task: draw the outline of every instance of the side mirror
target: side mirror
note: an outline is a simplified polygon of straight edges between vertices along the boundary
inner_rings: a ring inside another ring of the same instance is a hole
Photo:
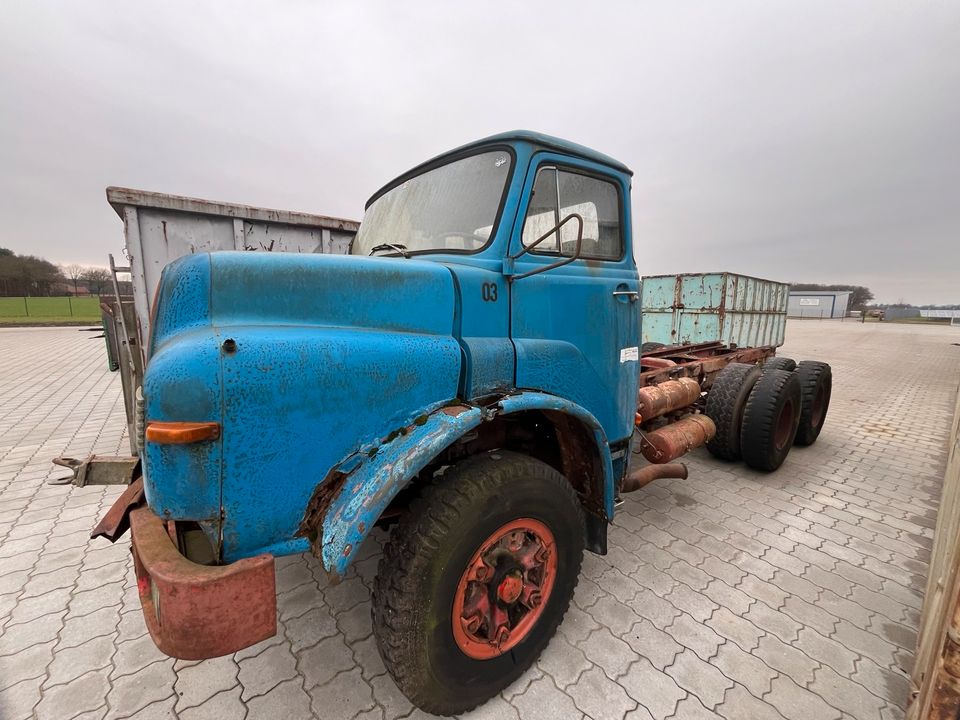
[[[513,261],[525,254],[555,233],[558,237],[558,249],[560,249],[559,234],[560,229],[571,220],[576,220],[578,224],[578,230],[574,252],[571,256],[524,273],[508,276],[508,281],[512,282],[569,264],[580,257],[582,246],[584,223],[582,216],[576,213],[570,213],[556,225],[542,235],[529,245],[522,248],[516,255],[508,256],[509,261]]]

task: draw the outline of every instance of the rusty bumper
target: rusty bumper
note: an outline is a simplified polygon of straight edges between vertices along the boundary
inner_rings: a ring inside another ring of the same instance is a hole
[[[132,546],[139,593],[146,623],[152,639],[161,651],[175,658],[194,660],[224,656],[277,634],[274,557],[266,554],[221,566],[198,565],[181,555],[160,518],[145,506],[132,509],[129,514],[132,537]]]

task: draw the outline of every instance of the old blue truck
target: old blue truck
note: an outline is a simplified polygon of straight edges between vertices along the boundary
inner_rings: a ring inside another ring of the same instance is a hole
[[[276,633],[274,557],[311,551],[336,583],[376,525],[390,527],[373,593],[373,624],[382,659],[401,690],[424,711],[458,714],[483,702],[521,675],[547,645],[569,607],[584,552],[606,553],[607,533],[619,496],[659,477],[685,477],[685,468],[670,461],[704,443],[718,456],[774,470],[795,442],[809,444],[820,433],[829,400],[831,371],[824,363],[783,364],[771,348],[736,348],[714,343],[640,350],[639,281],[631,226],[631,171],[617,160],[572,142],[522,130],[493,136],[447,152],[403,174],[372,195],[348,255],[233,252],[196,253],[165,266],[152,307],[143,384],[137,391],[137,444],[142,450],[128,487],[94,532],[115,541],[129,527],[145,621],[158,648],[178,658],[223,656]],[[630,458],[641,453],[650,464],[628,469]]]

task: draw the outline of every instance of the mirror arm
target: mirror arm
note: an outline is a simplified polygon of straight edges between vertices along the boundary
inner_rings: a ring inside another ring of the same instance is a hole
[[[558,249],[562,250],[560,243],[559,231],[568,221],[575,219],[578,223],[578,231],[575,249],[573,255],[550,264],[524,273],[508,276],[508,281],[512,282],[566,265],[579,258],[581,251],[583,236],[584,222],[582,216],[576,213],[570,213],[555,226],[542,235],[529,245],[523,247],[521,251],[514,255],[510,255],[506,258],[510,261],[511,269],[514,261],[537,246],[547,238],[555,233],[558,237]]]

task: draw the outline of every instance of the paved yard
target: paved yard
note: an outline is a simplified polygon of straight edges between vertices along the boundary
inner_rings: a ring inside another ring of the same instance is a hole
[[[793,452],[780,472],[766,476],[695,453],[688,481],[660,481],[628,497],[610,533],[611,553],[603,559],[588,554],[573,608],[538,665],[470,718],[728,718],[867,719],[902,717],[944,462],[945,442],[960,373],[960,329],[793,321],[785,355],[831,361],[836,389],[826,427],[817,445]],[[399,694],[377,656],[369,617],[369,589],[383,536],[370,543],[348,580],[331,588],[313,558],[300,556],[278,561],[279,636],[234,656],[200,663],[173,661],[154,650],[141,618],[127,542],[88,541],[89,529],[118,493],[117,489],[48,487],[51,456],[125,451],[119,377],[106,372],[102,342],[74,329],[0,329],[0,718],[299,718],[395,718],[421,715]]]

